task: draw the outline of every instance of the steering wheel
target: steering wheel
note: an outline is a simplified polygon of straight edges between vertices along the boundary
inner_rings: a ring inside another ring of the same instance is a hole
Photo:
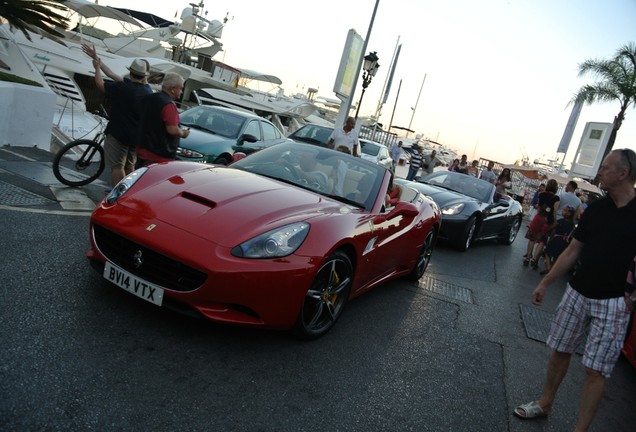
[[[310,185],[310,186],[316,190],[322,192],[326,192],[326,186],[316,182],[315,182]]]
[[[298,176],[296,169],[293,164],[288,161],[284,160],[282,160],[277,164],[287,173],[289,173],[290,177],[295,180],[299,177]]]
[[[298,177],[295,181],[299,184],[320,192],[325,192],[327,188],[327,186],[320,183],[321,182],[308,180],[306,178]]]
[[[292,180],[296,183],[302,186],[308,187],[314,190],[322,192],[326,191],[326,186],[316,181],[308,180],[298,174],[298,169],[294,165],[287,161],[283,160],[280,166],[287,172],[289,172],[290,176],[290,180]]]

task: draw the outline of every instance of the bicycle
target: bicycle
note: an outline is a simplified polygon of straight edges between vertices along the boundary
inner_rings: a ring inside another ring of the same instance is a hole
[[[96,112],[99,123],[98,127],[99,131],[93,139],[78,139],[70,142],[63,147],[57,152],[53,161],[53,172],[58,181],[65,185],[74,187],[81,186],[91,183],[101,175],[105,168],[105,162],[103,144],[105,137],[105,123],[108,119],[103,106],[100,112]],[[73,166],[75,170],[65,168],[62,164],[64,157],[74,161]]]

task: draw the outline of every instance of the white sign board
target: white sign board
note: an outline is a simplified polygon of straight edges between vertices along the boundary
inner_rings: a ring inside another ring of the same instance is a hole
[[[574,177],[591,178],[596,176],[602,160],[613,127],[613,123],[588,122],[585,127],[570,171],[570,177]]]
[[[343,99],[351,96],[353,92],[353,84],[359,72],[359,67],[364,45],[364,41],[362,37],[355,32],[352,28],[348,33],[344,49],[342,55],[338,72],[333,90],[337,95]]]

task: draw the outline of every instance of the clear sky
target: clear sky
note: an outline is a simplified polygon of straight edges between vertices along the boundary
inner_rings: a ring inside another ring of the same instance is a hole
[[[574,93],[584,84],[593,82],[593,77],[578,78],[578,64],[587,59],[611,57],[618,48],[631,41],[636,42],[636,0],[380,0],[367,51],[377,51],[381,67],[364,95],[359,115],[373,115],[380,99],[398,38],[402,49],[388,101],[379,120],[388,126],[395,105],[394,125],[408,127],[425,76],[420,99],[410,128],[471,158],[485,157],[509,164],[527,154],[531,159],[554,157],[571,110],[568,104]],[[323,0],[316,2],[289,0],[207,0],[208,19],[222,19],[229,11],[229,18],[221,39],[225,52],[217,54],[216,59],[237,67],[252,69],[281,77],[286,94],[304,92],[308,87],[319,88],[319,96],[334,97],[332,89],[347,32],[351,28],[366,38],[376,0]],[[123,6],[154,13],[167,19],[174,19],[189,2],[177,0],[99,0],[100,5]],[[618,103],[584,106],[565,161],[569,163],[574,155],[586,121],[611,122],[620,109]],[[614,148],[636,148],[636,109],[630,107]],[[353,100],[357,103],[361,89],[361,78]]]

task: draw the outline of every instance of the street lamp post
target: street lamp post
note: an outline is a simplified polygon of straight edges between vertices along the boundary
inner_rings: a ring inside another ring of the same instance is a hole
[[[378,62],[379,58],[375,52],[371,52],[364,57],[363,71],[363,78],[362,91],[361,95],[356,111],[355,119],[357,120],[361,104],[366,88],[368,87],[380,66]]]

